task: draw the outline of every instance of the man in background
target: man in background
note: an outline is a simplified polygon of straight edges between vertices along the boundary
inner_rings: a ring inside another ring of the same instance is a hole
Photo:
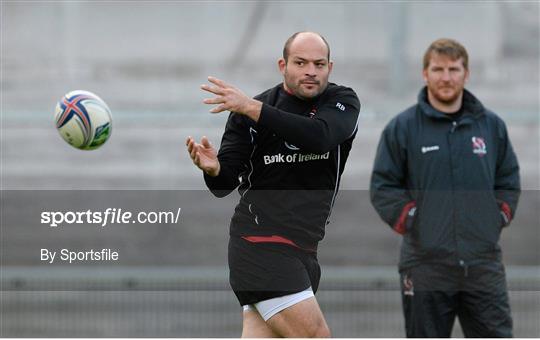
[[[398,115],[388,123],[382,134],[376,155],[371,181],[371,201],[381,218],[403,237],[399,267],[407,337],[450,337],[456,315],[466,337],[512,337],[512,325],[505,274],[498,242],[502,228],[507,227],[515,214],[520,191],[519,167],[503,120],[488,109],[470,92],[464,88],[469,76],[468,53],[461,44],[452,39],[439,39],[431,44],[425,53],[423,63],[423,78],[426,85],[419,93],[418,103]]]

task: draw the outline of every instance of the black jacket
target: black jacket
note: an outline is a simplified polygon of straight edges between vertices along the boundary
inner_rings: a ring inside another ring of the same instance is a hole
[[[471,265],[480,261],[500,260],[500,248],[498,244],[501,228],[509,223],[515,213],[520,192],[519,166],[511,145],[504,122],[496,115],[487,109],[468,91],[464,90],[462,114],[458,121],[434,109],[427,101],[427,89],[423,88],[418,97],[418,103],[392,119],[383,131],[378,148],[371,179],[371,201],[381,218],[395,230],[404,235],[401,251],[400,268],[407,268],[426,261],[449,264]]]
[[[339,181],[355,136],[360,105],[358,98],[352,89],[330,83],[324,92],[312,100],[302,100],[286,92],[281,83],[254,98],[264,102],[258,124],[243,115],[231,113],[226,126],[218,155],[221,167],[220,174],[216,177],[204,176],[208,188],[218,197],[225,196],[238,186],[241,197],[231,221],[230,235],[239,236],[268,236],[277,235],[291,240],[300,246],[312,249],[323,237],[325,229],[339,186]]]

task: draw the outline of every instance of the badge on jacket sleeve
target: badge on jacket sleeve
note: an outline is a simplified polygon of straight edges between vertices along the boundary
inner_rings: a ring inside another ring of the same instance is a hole
[[[473,153],[476,154],[480,157],[482,157],[487,154],[486,144],[483,138],[482,137],[478,137],[472,136],[472,141]]]

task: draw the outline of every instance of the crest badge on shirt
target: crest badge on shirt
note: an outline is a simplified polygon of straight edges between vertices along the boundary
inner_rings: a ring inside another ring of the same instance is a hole
[[[477,137],[473,136],[472,139],[472,147],[473,153],[479,155],[477,156],[482,157],[487,154],[487,151],[486,144],[483,137]]]

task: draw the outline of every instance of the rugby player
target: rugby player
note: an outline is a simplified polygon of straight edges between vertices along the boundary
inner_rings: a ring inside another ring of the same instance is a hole
[[[286,41],[278,66],[284,81],[251,99],[235,86],[213,77],[208,78],[209,83],[200,87],[215,96],[204,100],[204,104],[215,105],[210,111],[214,113],[230,111],[218,153],[205,136],[197,143],[191,136],[186,140],[187,149],[195,165],[203,171],[206,184],[212,193],[221,198],[238,187],[241,197],[230,223],[229,260],[230,284],[243,309],[243,337],[330,337],[330,331],[315,297],[321,273],[317,257],[317,244],[322,240],[337,193],[341,176],[356,133],[360,104],[355,92],[350,88],[327,82],[333,66],[327,41],[319,34],[312,32],[297,32]]]

